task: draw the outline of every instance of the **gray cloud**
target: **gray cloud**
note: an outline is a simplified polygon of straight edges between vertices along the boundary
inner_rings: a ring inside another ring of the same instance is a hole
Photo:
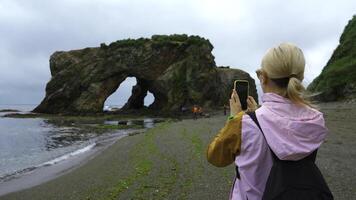
[[[281,42],[287,41],[295,43],[303,49],[307,59],[306,84],[318,75],[336,47],[341,33],[348,20],[355,14],[356,2],[351,0],[335,1],[283,1],[279,0],[269,1],[250,1],[224,0],[220,1],[208,0],[181,1],[175,0],[170,1],[156,0],[89,1],[79,0],[46,1],[34,0],[0,0],[0,104],[17,103],[39,103],[44,96],[45,85],[50,78],[48,62],[49,57],[54,51],[84,48],[88,46],[97,46],[102,42],[108,43],[121,39],[129,38],[148,37],[154,34],[162,34],[183,33],[203,36],[209,39],[215,47],[213,51],[217,65],[228,65],[242,69],[252,73],[259,66],[261,58],[267,49]],[[107,100],[109,104],[124,104],[131,91],[131,85],[126,83],[119,88],[120,94],[115,94]]]

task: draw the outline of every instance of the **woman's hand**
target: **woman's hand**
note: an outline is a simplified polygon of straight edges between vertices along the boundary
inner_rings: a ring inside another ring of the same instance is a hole
[[[230,115],[233,116],[234,116],[238,113],[242,111],[240,99],[239,101],[239,97],[235,89],[233,89],[233,91],[231,95],[231,97],[229,101],[230,103]]]
[[[250,112],[254,112],[258,107],[257,103],[256,102],[252,96],[248,96],[247,101],[247,110]]]

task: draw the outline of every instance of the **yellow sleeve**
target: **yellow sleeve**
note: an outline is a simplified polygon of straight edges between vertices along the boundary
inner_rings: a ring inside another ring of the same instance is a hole
[[[220,167],[224,167],[234,162],[236,155],[240,154],[241,144],[241,133],[242,119],[244,112],[240,112],[231,119],[226,122],[224,127],[222,128],[209,145],[207,149],[207,158],[208,162],[209,162],[215,166]]]

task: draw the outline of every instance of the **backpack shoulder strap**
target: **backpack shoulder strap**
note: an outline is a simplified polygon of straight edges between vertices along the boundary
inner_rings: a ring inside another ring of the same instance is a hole
[[[262,129],[257,119],[256,114],[253,110],[252,112],[246,112],[246,114],[250,116],[250,117],[255,123],[261,131],[265,139],[266,139],[266,138],[263,131],[262,130]]]

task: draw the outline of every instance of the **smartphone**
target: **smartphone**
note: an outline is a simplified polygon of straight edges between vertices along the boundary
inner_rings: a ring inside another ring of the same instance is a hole
[[[249,82],[246,80],[235,80],[234,83],[234,88],[236,91],[239,97],[239,99],[241,103],[242,110],[247,110],[247,99],[249,95]]]

